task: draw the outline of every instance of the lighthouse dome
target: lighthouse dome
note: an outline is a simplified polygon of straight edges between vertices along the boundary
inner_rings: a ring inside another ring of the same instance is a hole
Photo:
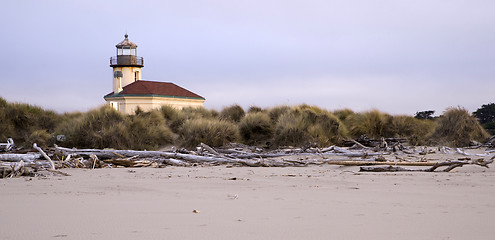
[[[125,34],[125,39],[121,42],[116,45],[117,48],[137,48],[137,45],[134,43],[130,41],[129,42],[128,36],[129,35]]]

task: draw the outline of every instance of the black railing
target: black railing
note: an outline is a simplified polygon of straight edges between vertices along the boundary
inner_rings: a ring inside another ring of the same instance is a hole
[[[122,56],[112,57],[110,59],[110,65],[113,66],[123,65],[126,66],[142,66],[144,65],[144,61],[143,57],[134,56],[132,55],[120,55]]]

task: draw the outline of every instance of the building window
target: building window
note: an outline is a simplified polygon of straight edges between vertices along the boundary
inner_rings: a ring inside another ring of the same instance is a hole
[[[139,71],[134,72],[135,74],[135,81],[139,80]]]
[[[110,106],[116,110],[118,111],[119,110],[118,103],[119,102],[110,102]]]

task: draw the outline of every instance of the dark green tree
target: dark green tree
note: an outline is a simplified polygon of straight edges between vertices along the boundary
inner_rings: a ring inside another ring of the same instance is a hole
[[[490,104],[485,104],[483,105],[472,114],[478,119],[478,121],[482,124],[488,123],[492,122],[495,122],[495,104],[493,103],[488,103]]]
[[[415,118],[420,119],[432,119],[435,117],[431,116],[436,112],[433,110],[430,110],[426,111],[416,112],[415,117]]]
[[[483,105],[474,112],[473,113],[473,114],[487,131],[494,136],[495,132],[495,104],[493,103],[488,103],[490,104],[485,104]]]

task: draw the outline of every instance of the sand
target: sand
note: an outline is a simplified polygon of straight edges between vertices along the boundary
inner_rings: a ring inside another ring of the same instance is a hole
[[[360,173],[358,167],[345,167],[325,165],[299,168],[197,167],[183,167],[118,169],[62,169],[72,176],[61,177],[0,179],[0,239],[237,239],[453,239],[494,239],[493,224],[495,217],[495,170],[482,168],[478,166],[466,166],[450,173]]]

